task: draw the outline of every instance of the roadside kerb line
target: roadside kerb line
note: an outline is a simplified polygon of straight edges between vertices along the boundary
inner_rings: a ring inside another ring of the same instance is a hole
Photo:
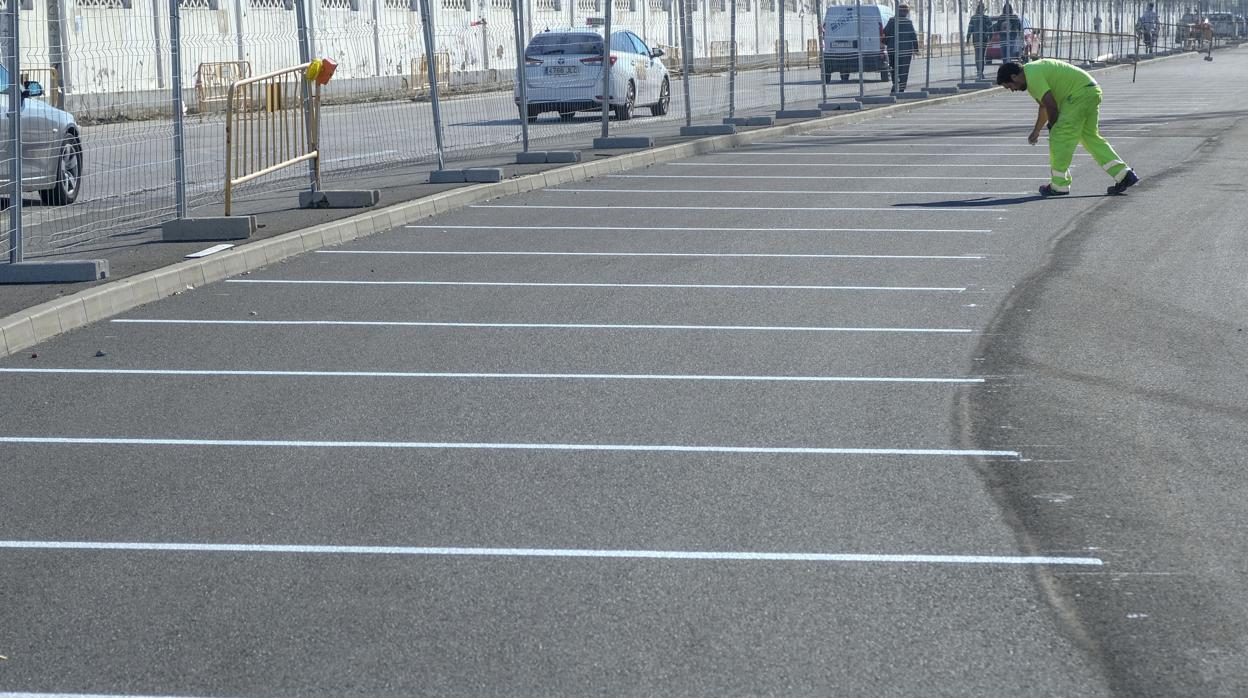
[[[0,443],[35,445],[115,445],[160,446],[251,447],[259,448],[396,449],[504,450],[541,451],[725,453],[738,454],[951,456],[956,457],[985,457],[1020,458],[1020,452],[1009,450],[907,448],[747,446],[729,446],[650,444],[535,443],[469,442],[283,440],[251,439],[134,438],[128,437],[44,437],[0,436]]]
[[[65,375],[111,375],[124,376],[135,375],[201,377],[388,378],[430,379],[603,380],[674,381],[773,382],[788,383],[906,383],[929,384],[984,384],[986,379],[979,377],[953,378],[923,377],[841,376],[728,375],[668,374],[550,373],[413,372],[373,371],[212,370],[208,369],[95,369],[73,368],[12,368],[0,367],[0,374]]]
[[[946,233],[969,234],[990,234],[992,229],[946,229],[868,228],[774,228],[752,227],[648,227],[626,226],[578,226],[516,225],[506,226],[482,224],[480,225],[405,225],[404,229],[421,229],[445,231],[452,230],[474,230],[495,231],[499,230],[568,231],[639,231],[686,232],[798,232],[905,233],[920,233],[927,234]]]
[[[414,251],[402,250],[320,250],[319,254],[397,255],[464,256],[578,256],[601,257],[683,257],[706,258],[798,258],[821,259],[935,259],[980,260],[985,259],[985,255],[896,255],[874,254],[854,254],[750,253],[630,252],[532,251],[430,251],[418,250]],[[252,280],[230,280],[234,282],[247,282]]]
[[[837,332],[949,334],[970,334],[975,330],[960,328],[847,327],[707,325],[553,323],[503,323],[387,321],[295,320],[214,320],[192,319],[112,319],[112,323],[133,324],[251,326],[334,326],[357,327],[413,327],[508,329],[588,329],[611,330],[661,330],[781,332]]]
[[[986,181],[1036,181],[1038,177],[1004,177],[992,176],[978,177],[956,176],[919,176],[915,175],[881,176],[857,176],[799,175],[729,175],[709,174],[687,175],[643,174],[641,175],[610,175],[619,178],[633,178],[644,179],[648,178],[669,179],[742,179],[757,180],[761,179],[798,180],[940,180],[944,181],[955,180]]]
[[[111,317],[180,292],[272,264],[295,255],[397,228],[415,221],[459,209],[469,204],[696,156],[820,130],[872,121],[883,117],[983,99],[1002,89],[998,87],[851,112],[837,112],[820,118],[684,142],[556,168],[495,183],[470,185],[436,193],[416,200],[249,243],[209,257],[182,262],[113,281],[19,311],[0,320],[0,357],[6,356],[70,330]],[[1112,72],[1125,66],[1110,66],[1095,72]],[[1150,60],[1162,61],[1183,56],[1177,54]]]
[[[704,551],[601,549],[379,546],[247,544],[161,542],[54,541],[0,540],[0,549],[159,552],[240,553],[349,555],[373,555],[427,557],[443,556],[623,559],[764,562],[833,562],[846,563],[1001,565],[1104,566],[1103,560],[1091,557],[973,555],[957,554],[893,554],[727,551]]]
[[[457,281],[396,281],[374,280],[293,280],[271,279],[228,279],[225,283],[271,285],[395,286],[424,287],[525,287],[548,288],[677,289],[734,290],[847,291],[899,291],[922,292],[964,292],[966,287],[909,287],[810,285],[748,284],[638,283],[570,282],[479,282]]]
[[[679,167],[827,167],[904,168],[1007,168],[1015,169],[1028,168],[1049,168],[1048,164],[977,163],[841,163],[795,163],[785,162],[769,163],[747,162],[671,162],[668,166]]]
[[[646,209],[651,210],[729,211],[839,211],[916,212],[929,213],[936,212],[959,213],[996,213],[1009,212],[1011,209],[995,208],[964,208],[924,205],[881,207],[762,207],[700,206],[659,206],[647,204]],[[473,204],[468,208],[481,209],[586,210],[622,210],[635,211],[636,207],[632,205],[614,206],[542,205],[484,204]]]

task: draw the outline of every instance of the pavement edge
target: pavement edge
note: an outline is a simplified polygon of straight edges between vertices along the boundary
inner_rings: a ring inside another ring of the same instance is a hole
[[[833,115],[727,135],[707,137],[615,156],[608,159],[574,164],[495,183],[473,185],[449,190],[375,211],[256,241],[201,259],[187,261],[114,281],[28,308],[0,319],[0,359],[69,331],[114,316],[171,295],[251,271],[303,253],[361,238],[497,197],[513,195],[707,153],[727,150],[782,136],[796,135],[838,124],[851,124],[935,105],[970,101],[998,92],[1003,88],[993,88]],[[1133,68],[1132,64],[1121,64],[1093,71],[1099,73]],[[1149,63],[1196,54],[1182,53],[1150,59]]]

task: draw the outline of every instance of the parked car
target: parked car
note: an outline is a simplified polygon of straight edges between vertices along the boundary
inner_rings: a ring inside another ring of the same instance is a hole
[[[579,111],[600,111],[602,107],[603,37],[591,27],[544,31],[533,36],[525,50],[525,84],[528,121],[533,122],[543,112],[556,111],[563,120],[570,120]],[[638,106],[648,107],[652,115],[661,116],[667,113],[671,97],[671,85],[668,70],[660,59],[665,54],[661,49],[648,47],[643,40],[631,31],[624,30],[612,33],[609,61],[610,83],[608,102],[618,120],[629,120]],[[514,98],[519,106],[520,95],[517,87]]]
[[[824,40],[822,63],[822,78],[826,84],[831,81],[831,76],[838,73],[842,82],[848,81],[850,74],[859,72],[859,48],[861,45],[861,73],[879,72],[881,81],[890,81],[890,69],[886,50],[883,44],[884,28],[894,13],[892,7],[873,4],[863,4],[861,18],[857,14],[855,5],[828,5],[820,30]]]
[[[43,96],[43,87],[36,80],[22,83],[21,125],[23,146],[22,159],[22,189],[26,192],[37,192],[45,205],[66,205],[72,203],[80,193],[83,164],[80,130],[72,115],[37,98]],[[7,68],[0,66],[0,99],[7,100],[10,78]],[[0,139],[0,160],[8,160],[10,156],[7,139]],[[9,134],[7,113],[0,113],[0,134]],[[9,184],[8,166],[0,167],[0,187]]]

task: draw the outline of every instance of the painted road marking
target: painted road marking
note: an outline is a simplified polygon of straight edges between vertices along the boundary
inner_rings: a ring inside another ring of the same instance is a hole
[[[617,330],[755,331],[774,332],[867,332],[890,333],[965,334],[975,332],[971,329],[955,328],[848,327],[786,326],[700,325],[626,324],[550,323],[483,323],[459,322],[381,321],[291,320],[210,320],[188,319],[112,319],[111,323],[134,324],[273,326],[421,327],[517,329],[594,329]]]
[[[306,448],[504,450],[549,451],[728,453],[745,454],[850,455],[957,456],[974,456],[1020,458],[1020,452],[1005,450],[899,448],[706,446],[657,444],[586,444],[478,442],[334,441],[241,439],[132,438],[124,437],[42,437],[0,436],[0,443],[39,445],[119,445]]]
[[[453,281],[397,281],[375,280],[328,280],[228,279],[227,283],[285,285],[387,286],[496,287],[580,288],[643,289],[760,290],[809,291],[901,291],[924,292],[964,292],[966,287],[908,287],[807,285],[725,284],[633,283],[545,282],[475,282]]]
[[[604,193],[649,194],[724,194],[809,195],[840,194],[885,195],[947,195],[1016,196],[1031,195],[1032,191],[1018,192],[948,191],[907,191],[891,190],[887,191],[851,190],[726,190],[650,189],[622,189],[599,188],[595,189],[546,189],[548,193],[570,192],[575,193]]]
[[[982,177],[901,175],[895,176],[865,176],[793,175],[721,175],[717,174],[695,175],[635,174],[633,175],[608,175],[617,178],[686,178],[709,179],[791,179],[802,180],[806,179],[815,180],[937,180],[1006,181],[1035,181],[1037,177],[1014,177],[986,176]]]
[[[727,211],[862,211],[885,212],[916,212],[931,213],[935,212],[984,213],[1010,212],[1010,209],[998,208],[959,208],[924,204],[900,205],[889,207],[739,207],[723,206],[661,206],[646,204],[646,209],[651,210]],[[591,210],[636,211],[635,205],[608,206],[548,205],[479,204],[468,206],[473,209],[572,210]]]
[[[822,259],[960,259],[979,260],[985,259],[985,255],[908,255],[852,254],[750,253],[702,253],[680,252],[594,252],[572,251],[472,251],[380,250],[318,250],[322,254],[406,255],[491,256],[580,256],[603,257],[669,257],[722,258],[799,258]],[[237,282],[246,282],[250,280],[230,280]]]
[[[807,553],[797,552],[644,550],[604,549],[445,547],[243,544],[77,541],[36,541],[0,540],[1,549],[126,551],[357,555],[507,557],[687,560],[722,561],[825,562],[917,564],[1028,565],[1062,565],[1103,566],[1100,558],[1084,557],[918,554]]]
[[[72,368],[12,368],[0,367],[0,374],[134,375],[209,377],[317,377],[471,379],[494,379],[625,380],[662,381],[783,382],[967,384],[983,384],[987,379],[977,377],[957,378],[911,377],[843,376],[720,375],[675,374],[507,373],[354,371],[226,370],[190,369],[94,369]]]
[[[652,231],[675,232],[693,231],[700,232],[856,232],[871,233],[949,233],[990,234],[992,229],[950,229],[864,228],[777,228],[755,227],[646,227],[624,226],[549,226],[545,225],[517,226],[486,225],[404,225],[405,229],[460,230],[483,230],[487,231],[506,230],[531,230],[542,231],[553,230],[576,231]],[[694,177],[696,176],[674,175],[672,177]]]

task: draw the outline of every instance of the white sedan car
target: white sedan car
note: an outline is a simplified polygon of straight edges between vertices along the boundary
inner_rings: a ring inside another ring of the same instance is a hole
[[[527,105],[525,112],[531,123],[543,112],[554,111],[569,121],[578,111],[600,111],[602,107],[602,88],[603,38],[591,28],[578,29],[547,30],[533,36],[525,52],[525,82]],[[610,60],[610,92],[608,102],[618,120],[630,119],[636,106],[646,106],[655,117],[666,114],[670,103],[671,87],[668,71],[660,59],[664,52],[658,48],[650,48],[633,32],[625,30],[612,33]],[[520,95],[517,88],[515,96],[519,106]]]

